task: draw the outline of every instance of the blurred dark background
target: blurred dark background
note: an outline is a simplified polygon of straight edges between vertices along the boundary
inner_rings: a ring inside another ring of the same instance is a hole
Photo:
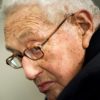
[[[100,9],[100,0],[93,0],[95,4],[96,3],[99,7]]]

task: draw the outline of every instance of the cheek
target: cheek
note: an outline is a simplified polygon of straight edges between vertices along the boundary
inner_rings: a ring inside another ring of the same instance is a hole
[[[51,58],[49,59],[48,59],[47,63],[46,70],[54,76],[57,82],[63,86],[64,86],[69,82],[72,77],[73,72],[71,68],[72,66],[70,62],[71,62],[71,60],[66,58],[68,57],[69,59],[68,55],[67,57],[63,51],[59,51],[58,49],[58,52],[53,53],[47,58]]]
[[[75,59],[73,56],[73,58],[69,55],[63,50],[60,52],[59,50],[59,54],[57,53],[55,53],[56,58],[55,56],[54,59],[52,58],[51,57],[52,61],[51,59],[49,65],[51,66],[48,68],[51,73],[56,77],[57,82],[63,86],[66,86],[72,79],[79,71],[81,67],[82,63],[82,59],[78,59],[77,56]]]
[[[81,42],[78,38],[79,37],[73,38],[76,36],[72,36],[70,35],[66,37],[62,36],[61,38],[61,35],[59,40],[59,37],[56,37],[56,40],[54,39],[52,39],[56,41],[51,41],[53,42],[52,43],[48,45],[47,50],[46,48],[45,61],[47,65],[46,66],[46,70],[48,70],[48,72],[49,72],[54,75],[54,76],[59,83],[64,86],[69,83],[72,78],[78,73],[82,65],[84,57],[84,51],[82,47]]]

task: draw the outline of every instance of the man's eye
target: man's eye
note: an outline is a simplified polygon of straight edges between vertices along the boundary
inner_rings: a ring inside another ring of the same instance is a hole
[[[20,55],[16,55],[20,58],[24,57],[21,55]]]

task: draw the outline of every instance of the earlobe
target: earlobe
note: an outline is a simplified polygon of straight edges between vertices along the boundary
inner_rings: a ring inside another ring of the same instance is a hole
[[[93,34],[94,30],[92,17],[89,12],[85,10],[80,10],[82,11],[77,12],[75,15],[76,22],[80,28],[82,37],[82,42],[83,48],[87,48],[89,45],[89,43]]]

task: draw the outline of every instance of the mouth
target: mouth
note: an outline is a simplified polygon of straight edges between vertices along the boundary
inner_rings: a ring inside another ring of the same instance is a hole
[[[48,82],[44,82],[38,85],[38,87],[40,91],[40,92],[45,93],[47,92],[54,83],[54,81],[46,81]]]

